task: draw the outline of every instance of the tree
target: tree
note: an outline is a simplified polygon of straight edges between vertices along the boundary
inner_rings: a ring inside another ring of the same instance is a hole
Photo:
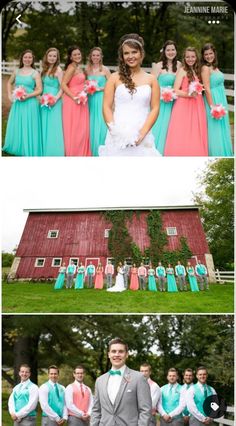
[[[194,201],[201,206],[200,212],[210,249],[216,266],[222,269],[232,267],[234,259],[234,236],[233,232],[234,220],[234,160],[230,158],[228,159],[220,159],[209,163],[202,175],[198,177],[199,182],[202,190],[194,195]]]
[[[8,253],[3,251],[2,254],[2,267],[11,267],[13,261],[15,256],[13,253]]]

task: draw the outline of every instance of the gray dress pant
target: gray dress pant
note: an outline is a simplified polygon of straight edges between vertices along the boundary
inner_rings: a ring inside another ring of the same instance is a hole
[[[170,422],[166,422],[161,416],[160,422],[160,426],[184,426],[184,421],[182,417],[180,418],[172,419],[172,421]]]
[[[69,274],[68,272],[66,280],[66,288],[72,288],[73,284],[73,282],[74,274]]]
[[[128,286],[128,274],[124,273],[123,278],[124,276],[124,286],[127,290]]]
[[[165,287],[166,282],[166,278],[164,276],[160,276],[158,277],[159,289],[161,291],[165,291],[166,289],[166,285]]]
[[[139,276],[139,282],[140,290],[146,290],[146,280],[145,278],[147,277],[143,276]]]
[[[200,290],[204,290],[204,283],[206,287],[206,289],[209,289],[208,279],[207,275],[200,275],[196,277],[198,278],[197,279],[199,283],[200,289]]]
[[[15,422],[14,420],[14,426],[36,426],[36,416],[27,416],[23,418],[20,422]]]
[[[93,288],[93,275],[92,274],[88,274],[88,288]]]
[[[112,286],[112,273],[111,275],[110,273],[106,275],[107,281],[107,288],[113,287]]]
[[[178,275],[177,277],[179,286],[179,290],[182,291],[187,289],[186,284],[186,277],[183,275]]]
[[[190,415],[189,426],[204,426],[204,423],[195,418],[194,416]]]
[[[49,419],[51,418],[44,416],[42,416],[41,426],[58,426],[58,423],[55,421]]]
[[[67,424],[69,426],[87,426],[89,425],[89,421],[86,421],[86,422],[77,417],[73,416],[70,416],[69,414]]]

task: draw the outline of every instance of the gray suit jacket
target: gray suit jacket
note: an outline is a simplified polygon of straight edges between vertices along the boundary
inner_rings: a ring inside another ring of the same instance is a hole
[[[141,373],[126,367],[118,393],[115,400],[114,405],[110,401],[107,390],[107,386],[109,377],[109,373],[106,373],[98,378],[95,385],[95,395],[90,424],[90,426],[148,426],[151,418],[151,409],[152,405],[150,392],[150,388],[146,380]]]

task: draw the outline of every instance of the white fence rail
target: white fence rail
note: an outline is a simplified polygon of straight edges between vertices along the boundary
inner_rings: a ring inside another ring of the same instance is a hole
[[[234,419],[227,419],[224,417],[217,419],[214,420],[214,423],[216,423],[220,426],[228,425],[229,426],[234,426],[235,422],[234,424]],[[231,407],[227,407],[226,414],[226,416],[228,412],[229,413],[234,417],[234,408],[233,406]]]
[[[2,61],[2,74],[7,75],[11,75],[15,68],[16,68],[20,65],[18,61],[14,61],[10,62]],[[234,75],[232,74],[225,74],[225,80],[228,81],[234,81]],[[234,100],[234,90],[232,89],[226,89],[226,95],[232,97]],[[41,70],[42,68],[42,61],[35,63],[36,69]],[[234,111],[234,104],[230,104],[228,105],[229,111]],[[115,66],[111,66],[106,66],[112,71],[114,71],[118,68]],[[147,67],[143,69],[147,72],[150,72],[152,68],[151,67]],[[61,64],[62,68],[64,67],[64,64]]]
[[[234,271],[221,271],[217,269],[215,271],[216,281],[219,283],[229,282],[230,283],[234,283],[235,278],[235,274]]]

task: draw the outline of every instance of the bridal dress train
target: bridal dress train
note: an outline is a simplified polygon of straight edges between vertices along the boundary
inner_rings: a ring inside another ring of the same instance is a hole
[[[118,273],[116,277],[115,285],[112,287],[107,289],[108,292],[121,292],[125,290],[127,290],[126,289],[124,285],[124,280],[123,273],[119,272]]]
[[[114,108],[114,123],[112,123],[110,131],[108,131],[106,136],[105,145],[99,147],[99,156],[160,156],[160,154],[155,147],[154,137],[150,130],[140,144],[136,146],[135,142],[138,138],[139,133],[150,111],[151,88],[148,84],[137,86],[135,91],[132,95],[123,83],[117,86],[115,91]]]

